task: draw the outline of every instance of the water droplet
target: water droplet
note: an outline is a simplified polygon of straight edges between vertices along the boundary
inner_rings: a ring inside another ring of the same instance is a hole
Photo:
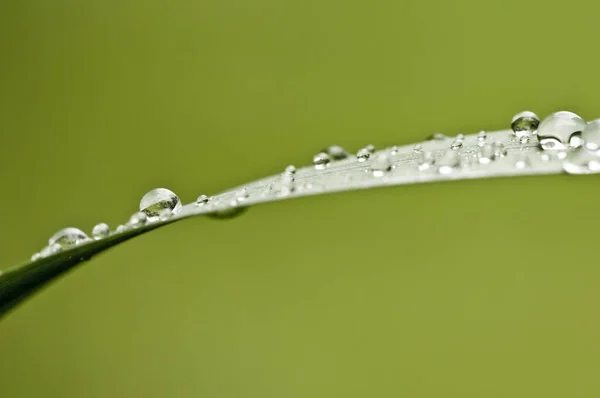
[[[587,147],[580,147],[568,153],[562,164],[563,170],[570,174],[583,174],[600,173],[600,157],[596,151],[588,149]]]
[[[414,147],[413,151],[415,154],[419,154],[423,152],[423,150],[422,145],[418,144]]]
[[[247,188],[243,187],[245,188],[243,188],[237,192],[236,197],[236,201],[238,202],[242,202],[248,199],[249,195]]]
[[[41,254],[38,252],[34,253],[31,257],[31,261],[34,262],[42,258]]]
[[[92,235],[94,239],[98,240],[106,237],[110,235],[110,230],[109,226],[105,223],[100,223],[96,225],[95,225],[92,230]]]
[[[140,227],[146,224],[148,218],[145,213],[141,212],[136,212],[130,217],[129,224],[131,227],[136,228]]]
[[[540,123],[539,117],[534,113],[530,111],[526,111],[516,114],[512,119],[511,124],[511,128],[514,134],[519,138],[533,134],[537,130]]]
[[[173,216],[173,211],[167,208],[164,208],[158,212],[158,219],[161,221],[165,221],[169,219]]]
[[[427,151],[427,152],[422,151],[418,156],[417,160],[418,168],[421,172],[422,171],[429,169],[434,164],[435,160],[434,156],[433,156],[432,152]]]
[[[347,151],[343,148],[339,146],[335,145],[328,147],[324,152],[328,154],[332,160],[341,160],[345,159],[349,156],[348,155]]]
[[[460,141],[464,140],[464,134],[459,134],[456,136],[456,140],[460,140]]]
[[[394,156],[397,155],[398,151],[398,146],[392,146],[391,149],[390,153]]]
[[[493,146],[494,150],[494,155],[496,158],[501,157],[503,157],[507,155],[507,151],[505,147],[502,143],[498,142],[495,142]]]
[[[54,243],[47,246],[40,251],[40,255],[43,259],[51,255],[55,254],[59,252],[64,248],[68,248],[70,246],[62,246],[62,245],[58,243]]]
[[[285,173],[289,174],[293,174],[292,175],[296,173],[296,167],[292,165],[286,166]]]
[[[127,229],[125,225],[118,225],[116,229],[116,233],[121,233],[126,231],[126,229]]]
[[[528,135],[523,135],[519,138],[519,142],[522,144],[526,144],[530,142],[530,136]]]
[[[363,162],[369,159],[369,158],[371,154],[366,148],[361,148],[357,153],[357,159],[359,162]]]
[[[460,165],[460,158],[457,152],[451,150],[445,152],[442,156],[437,162],[438,166],[438,172],[441,174],[449,174]]]
[[[392,162],[390,158],[387,154],[381,152],[374,155],[370,163],[370,168],[372,171],[374,176],[379,177],[383,176],[384,174],[392,169]]]
[[[461,148],[462,148],[463,144],[461,140],[457,138],[452,142],[451,147],[452,150],[457,150]]]
[[[596,119],[596,120],[589,122],[581,134],[581,138],[584,142],[587,149],[593,151],[598,151],[600,148],[600,119]]]
[[[84,232],[77,228],[69,227],[60,230],[53,235],[49,240],[49,245],[57,244],[61,246],[59,247],[66,248],[71,247],[82,243],[90,239],[88,237]]]
[[[487,164],[494,160],[495,156],[495,148],[491,145],[489,143],[478,148],[477,154],[478,162],[482,164]]]
[[[196,203],[197,206],[202,206],[207,204],[209,201],[209,197],[206,195],[201,195],[197,198]]]
[[[530,166],[530,161],[526,154],[520,154],[515,162],[515,167],[519,169],[522,169]]]
[[[450,138],[445,135],[439,132],[435,132],[437,133],[434,133],[426,139],[429,140],[433,140],[440,141]]]
[[[178,196],[170,190],[162,188],[158,188],[150,191],[144,195],[140,202],[139,209],[147,215],[149,221],[154,221],[159,218],[159,212],[164,209],[166,209],[173,213],[177,213],[181,210],[182,206]]]
[[[545,163],[549,162],[550,160],[550,156],[546,153],[540,153],[540,160]]]
[[[375,151],[375,146],[371,144],[370,144],[365,147],[365,148],[369,153],[373,154]]]
[[[326,153],[323,152],[319,153],[313,157],[313,163],[316,169],[323,169],[328,165],[330,161],[330,156]]]
[[[562,150],[573,147],[577,144],[577,140],[571,143],[572,138],[578,136],[585,128],[587,124],[581,117],[571,112],[565,111],[560,111],[550,115],[541,122],[538,127],[537,133],[541,147],[545,150]]]

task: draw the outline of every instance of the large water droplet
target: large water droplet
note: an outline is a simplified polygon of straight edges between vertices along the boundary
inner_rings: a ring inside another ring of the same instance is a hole
[[[110,235],[110,230],[109,226],[105,223],[100,223],[96,225],[95,225],[92,230],[92,235],[94,239],[98,240],[106,237]]]
[[[182,206],[178,196],[170,190],[163,188],[158,188],[150,191],[144,195],[140,202],[139,209],[147,215],[149,221],[156,221],[159,217],[159,212],[164,209],[166,209],[175,214],[181,210]]]
[[[372,171],[374,176],[379,177],[384,175],[384,174],[392,169],[392,162],[390,158],[386,153],[381,152],[374,155],[370,163],[370,168]]]
[[[512,130],[515,135],[519,138],[533,134],[537,130],[540,123],[539,117],[534,113],[530,111],[525,111],[517,114],[512,118],[511,125]]]
[[[323,169],[328,165],[330,161],[330,156],[326,153],[323,152],[319,153],[313,157],[313,163],[316,169]]]
[[[589,122],[581,134],[581,138],[584,142],[587,149],[593,151],[598,151],[600,148],[600,119],[596,119],[596,120]]]
[[[84,242],[90,239],[88,237],[84,232],[77,228],[70,227],[59,230],[49,239],[49,246],[56,244],[63,248],[68,248]]]
[[[148,219],[147,215],[143,212],[136,212],[130,217],[129,224],[131,227],[136,228],[140,227],[146,224],[146,223]]]
[[[341,160],[345,159],[349,156],[348,155],[347,151],[343,148],[339,146],[335,145],[331,145],[333,146],[328,147],[324,152],[328,154],[332,160]]]
[[[437,162],[438,168],[438,172],[441,174],[449,174],[453,172],[460,164],[460,156],[456,151],[450,150],[445,152],[442,156]]]
[[[560,111],[550,115],[539,124],[537,132],[538,137],[541,147],[546,150],[563,150],[568,148],[577,146],[578,137],[585,128],[587,124],[581,117],[571,112],[565,111]]]

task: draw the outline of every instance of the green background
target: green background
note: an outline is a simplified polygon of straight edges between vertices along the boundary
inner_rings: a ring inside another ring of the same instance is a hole
[[[238,219],[222,221],[197,218],[150,233],[107,252],[63,278],[0,320],[0,397],[74,397],[596,397],[600,395],[600,346],[598,240],[598,181],[596,176],[552,176],[445,183],[371,190],[300,199],[253,208]],[[528,108],[542,116],[565,108],[590,119],[599,116],[598,3],[589,0],[557,1],[275,1],[4,0],[0,4],[0,93],[1,269],[24,261],[60,227],[77,226],[89,232],[96,222],[124,223],[147,190],[161,186],[174,190],[186,202],[295,166],[309,165],[313,154],[332,143],[354,151],[370,142],[378,147],[419,141],[436,131],[452,134],[507,128],[514,113]]]

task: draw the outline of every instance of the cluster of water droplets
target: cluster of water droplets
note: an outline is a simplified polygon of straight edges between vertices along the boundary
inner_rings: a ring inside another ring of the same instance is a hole
[[[515,115],[510,122],[510,130],[491,132],[482,131],[476,134],[450,136],[440,133],[435,133],[422,143],[403,147],[395,146],[377,151],[373,145],[366,145],[354,154],[337,145],[330,146],[313,155],[313,166],[299,169],[291,165],[278,175],[213,197],[202,195],[191,205],[191,214],[205,213],[215,217],[227,218],[240,213],[247,206],[257,202],[299,194],[313,194],[324,191],[342,190],[363,186],[424,181],[475,176],[523,174],[535,167],[558,167],[571,174],[600,173],[600,119],[589,122],[572,112],[562,111],[551,114],[542,120],[532,111],[524,111]],[[128,221],[112,230],[106,223],[100,223],[93,227],[90,237],[78,228],[65,228],[54,234],[49,240],[48,246],[32,256],[33,261],[96,240],[100,240],[154,223],[168,220],[183,209],[179,196],[167,189],[159,188],[148,192],[141,199],[138,212],[132,214]]]

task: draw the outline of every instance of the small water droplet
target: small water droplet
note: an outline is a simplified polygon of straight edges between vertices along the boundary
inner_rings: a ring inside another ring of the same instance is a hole
[[[319,153],[313,157],[313,163],[316,169],[323,169],[328,165],[330,161],[330,156],[326,153],[323,152]]]
[[[199,195],[195,203],[197,206],[201,206],[206,205],[209,201],[209,197],[206,195]]]
[[[586,147],[580,147],[568,153],[562,164],[563,170],[570,174],[583,174],[600,173],[600,157],[596,150],[591,150]]]
[[[507,151],[504,145],[500,142],[495,142],[493,146],[494,150],[494,155],[496,158],[503,157],[507,155]]]
[[[392,146],[391,149],[390,153],[394,156],[397,155],[398,151],[398,146]]]
[[[522,169],[530,166],[530,161],[526,154],[519,154],[515,162],[515,167],[519,169]]]
[[[460,157],[456,151],[451,150],[445,152],[442,156],[437,162],[438,168],[438,172],[441,174],[449,174],[453,172],[460,164]]]
[[[95,225],[92,230],[92,235],[94,239],[98,240],[106,237],[110,235],[110,230],[109,226],[105,223],[100,223],[96,225]]]
[[[453,150],[457,150],[461,148],[462,148],[463,144],[461,140],[457,138],[451,144],[451,149]]]
[[[428,151],[422,151],[422,152],[418,154],[417,161],[418,168],[421,172],[422,171],[426,170],[433,166],[434,162],[435,164],[435,159],[432,152]]]
[[[540,160],[545,163],[549,162],[550,160],[550,156],[546,153],[540,153]]]
[[[90,239],[88,237],[84,232],[77,228],[69,227],[60,230],[55,233],[49,240],[49,245],[57,244],[61,246],[59,247],[66,248],[71,247],[82,243]]]
[[[348,155],[347,151],[343,148],[339,146],[335,145],[329,147],[325,150],[323,152],[327,153],[330,157],[334,161],[346,159]]]
[[[419,154],[419,153],[423,152],[423,150],[422,145],[418,144],[414,147],[413,151],[415,154]]]
[[[289,174],[293,174],[292,175],[296,173],[296,167],[294,165],[290,165],[286,167],[285,172],[285,173]]]
[[[456,136],[456,140],[460,140],[460,141],[464,140],[464,134],[459,134]]]
[[[539,117],[534,113],[530,111],[524,111],[515,115],[512,119],[511,124],[511,128],[514,135],[519,138],[533,134],[537,130],[540,123]]]
[[[392,169],[392,162],[390,158],[386,153],[381,152],[374,155],[370,163],[370,168],[374,176],[379,177],[383,176],[384,174]]]
[[[369,153],[373,154],[375,151],[375,146],[371,144],[370,144],[365,147],[365,148]]]
[[[34,262],[42,258],[41,254],[38,252],[34,253],[31,257],[31,261]],[[0,274],[1,276],[1,272]]]
[[[178,196],[170,190],[163,188],[158,188],[150,191],[144,195],[140,202],[139,209],[147,215],[149,221],[154,221],[159,218],[159,214],[161,210],[166,209],[173,213],[177,213],[181,210],[182,206]]]
[[[126,229],[127,229],[125,225],[118,225],[115,231],[117,233],[122,233],[126,231]]]
[[[477,154],[478,162],[482,164],[487,164],[494,160],[495,156],[495,150],[493,146],[489,144],[486,144],[478,148]]]
[[[369,158],[371,154],[366,148],[361,148],[357,153],[357,159],[359,162],[363,162],[369,159]]]
[[[581,134],[581,138],[584,142],[587,149],[592,151],[596,151],[600,150],[600,119],[596,119],[596,120],[589,122]]]
[[[450,138],[445,135],[439,132],[435,132],[437,133],[434,133],[426,139],[429,140],[433,140],[440,141]]]
[[[248,189],[244,187],[236,193],[236,201],[238,202],[242,202],[248,199],[249,195]]]
[[[136,228],[140,227],[144,225],[145,225],[148,220],[148,218],[146,214],[142,212],[136,212],[130,217],[129,224],[131,227]]]
[[[541,147],[545,150],[562,150],[573,147],[577,144],[577,139],[571,144],[571,139],[578,136],[585,128],[587,124],[581,117],[571,112],[565,111],[560,111],[550,115],[541,122],[538,127],[537,133]]]

